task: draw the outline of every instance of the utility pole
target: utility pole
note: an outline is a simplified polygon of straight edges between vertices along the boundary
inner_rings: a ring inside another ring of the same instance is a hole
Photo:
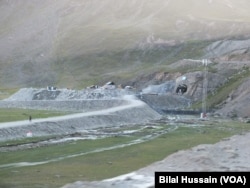
[[[206,118],[207,108],[206,101],[207,103],[207,93],[208,81],[207,76],[208,72],[207,69],[208,61],[207,59],[203,59],[202,62],[202,63],[204,67],[203,78],[203,82],[202,97],[202,109],[201,118]]]
[[[184,59],[186,60],[194,62],[198,62],[202,63],[203,67],[204,66],[203,74],[203,78],[202,95],[202,110],[201,117],[202,119],[206,118],[207,108],[207,93],[208,81],[207,76],[208,72],[207,68],[208,64],[208,59],[197,60],[191,59]]]

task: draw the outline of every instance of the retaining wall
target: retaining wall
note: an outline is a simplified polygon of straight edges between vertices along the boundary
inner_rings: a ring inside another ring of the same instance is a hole
[[[3,141],[23,138],[27,137],[27,134],[30,130],[34,136],[61,135],[66,134],[71,134],[89,129],[104,127],[111,126],[118,126],[132,124],[142,124],[155,119],[159,119],[161,117],[158,113],[148,106],[149,105],[144,104],[137,107],[129,108],[102,115],[95,115],[79,117],[70,119],[53,121],[35,122],[28,122],[21,126],[18,126],[6,128],[0,128],[0,140]],[[101,101],[107,104],[113,105],[117,105],[120,103],[124,103],[128,101],[115,101],[119,103],[116,103],[113,101]],[[82,101],[82,104],[87,104],[91,101]],[[99,106],[103,106],[100,103]]]
[[[124,100],[115,99],[109,100],[98,99],[96,100],[65,100],[61,101],[51,100],[41,100],[21,101],[0,101],[0,108],[13,108],[32,109],[51,110],[62,111],[66,111],[81,112],[99,110],[113,107],[128,103],[126,102],[128,101]]]

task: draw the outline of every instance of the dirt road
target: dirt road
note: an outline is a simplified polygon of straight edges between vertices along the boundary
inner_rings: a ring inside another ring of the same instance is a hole
[[[12,122],[0,123],[0,129],[15,127],[22,126],[29,124],[36,123],[47,122],[62,121],[77,118],[89,116],[104,115],[106,115],[115,112],[120,111],[131,108],[139,107],[147,104],[141,101],[136,99],[134,96],[130,95],[122,97],[124,98],[122,99],[127,101],[127,102],[120,106],[108,108],[107,109],[94,111],[81,113],[72,114],[63,116],[54,117],[38,119],[32,119],[31,123],[27,120],[19,121]]]

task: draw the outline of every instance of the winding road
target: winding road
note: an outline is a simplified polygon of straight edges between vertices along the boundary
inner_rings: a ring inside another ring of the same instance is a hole
[[[118,106],[100,110],[88,112],[78,113],[68,115],[60,116],[45,118],[38,119],[34,119],[30,122],[26,120],[12,122],[8,122],[0,123],[0,129],[15,127],[23,126],[29,124],[35,123],[57,121],[61,121],[71,119],[89,116],[107,115],[118,111],[120,111],[125,110],[131,108],[140,107],[147,104],[135,98],[134,96],[130,95],[126,95],[121,99],[127,101],[122,105]]]

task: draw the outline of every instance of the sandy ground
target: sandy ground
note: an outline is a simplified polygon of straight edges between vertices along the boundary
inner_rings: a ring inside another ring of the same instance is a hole
[[[169,156],[163,160],[152,164],[146,167],[134,172],[110,179],[105,180],[98,182],[77,182],[63,186],[63,188],[92,188],[96,187],[103,188],[111,187],[118,188],[147,188],[154,187],[154,175],[155,171],[165,171],[169,172],[174,171],[182,171],[180,172],[193,171],[193,172],[202,171],[208,172],[215,171],[250,171],[250,132],[242,135],[237,135],[221,141],[217,143],[212,145],[208,144],[203,145],[199,145],[188,150],[179,151]]]

